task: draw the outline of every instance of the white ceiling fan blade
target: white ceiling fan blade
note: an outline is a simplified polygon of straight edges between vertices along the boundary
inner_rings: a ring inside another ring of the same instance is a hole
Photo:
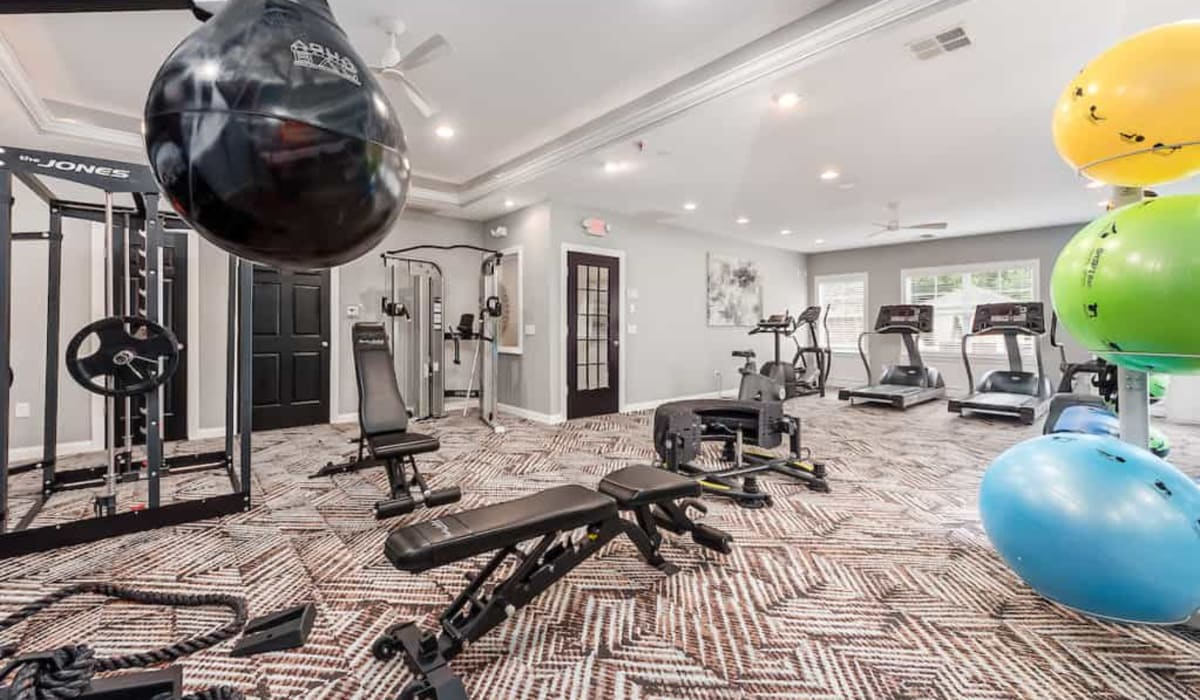
[[[947,229],[949,224],[946,222],[933,222],[927,223],[905,226],[901,228],[917,230],[943,230]]]
[[[420,44],[402,58],[396,66],[397,70],[407,71],[447,55],[452,51],[450,45],[442,35],[435,34]]]
[[[874,238],[881,235],[897,230],[891,227],[885,226],[874,232],[867,235],[867,238]]]
[[[427,98],[414,83],[410,80],[402,73],[395,69],[384,69],[383,74],[397,80],[401,83],[405,90],[409,99],[417,110],[426,118],[431,118],[436,115],[440,111],[437,105]]]

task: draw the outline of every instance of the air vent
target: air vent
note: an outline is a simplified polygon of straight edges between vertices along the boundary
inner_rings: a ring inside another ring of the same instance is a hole
[[[907,45],[909,49],[918,60],[929,60],[943,54],[961,49],[971,45],[971,39],[961,26],[945,30],[931,37],[911,42]]]

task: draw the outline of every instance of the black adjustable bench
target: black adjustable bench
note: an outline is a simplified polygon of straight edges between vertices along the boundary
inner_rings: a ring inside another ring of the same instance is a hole
[[[391,627],[373,646],[373,654],[382,661],[401,655],[416,678],[401,692],[400,699],[466,700],[464,683],[449,669],[449,662],[468,644],[481,638],[619,535],[627,535],[647,562],[670,575],[678,570],[659,553],[663,539],[659,527],[677,534],[689,533],[696,543],[722,553],[729,553],[732,538],[723,531],[692,521],[687,509],[705,510],[694,498],[702,493],[697,481],[650,466],[630,466],[605,476],[596,491],[577,485],[558,486],[525,497],[406,526],[391,533],[385,544],[385,555],[399,569],[416,573],[492,551],[494,555],[439,618],[440,634],[420,631],[415,621]],[[484,591],[485,586],[511,556],[515,562],[507,576]],[[517,545],[536,540],[536,544],[522,551]],[[622,513],[632,513],[633,519],[622,518]]]
[[[407,409],[399,389],[386,333],[382,324],[361,322],[353,325],[352,337],[359,402],[360,433],[357,457],[341,464],[328,463],[310,478],[316,478],[378,466],[385,467],[390,487],[390,499],[375,503],[375,517],[383,519],[411,513],[418,505],[433,507],[454,503],[462,498],[459,487],[431,490],[419,471],[415,459],[415,455],[438,451],[440,443],[436,437],[409,432],[407,428],[409,418]],[[405,474],[405,465],[412,469],[411,481]]]

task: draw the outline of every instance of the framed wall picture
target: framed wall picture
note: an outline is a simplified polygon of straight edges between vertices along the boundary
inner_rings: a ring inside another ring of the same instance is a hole
[[[502,307],[502,313],[499,326],[499,343],[498,352],[506,354],[523,354],[523,261],[522,248],[518,246],[500,251],[503,255],[500,272],[499,291]]]
[[[762,317],[762,277],[758,264],[754,261],[711,252],[708,255],[707,288],[708,302],[708,326],[713,327],[753,327]]]

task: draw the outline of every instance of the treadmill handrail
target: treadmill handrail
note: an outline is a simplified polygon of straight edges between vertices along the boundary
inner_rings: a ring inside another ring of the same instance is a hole
[[[872,373],[868,358],[863,347],[863,339],[869,335],[874,333],[870,331],[865,331],[859,335],[858,342],[858,350],[866,372],[866,385],[872,385]]]
[[[970,339],[978,336],[995,335],[995,332],[965,333],[961,343],[961,352],[968,379],[968,383],[972,395],[978,393],[975,384],[974,377],[969,358],[968,343]],[[1034,352],[1037,368],[1039,398],[1042,397],[1043,386],[1046,378],[1040,342],[1034,342]],[[1026,335],[1038,338],[1042,335],[1026,329],[1015,329],[1004,329],[1017,335]]]

